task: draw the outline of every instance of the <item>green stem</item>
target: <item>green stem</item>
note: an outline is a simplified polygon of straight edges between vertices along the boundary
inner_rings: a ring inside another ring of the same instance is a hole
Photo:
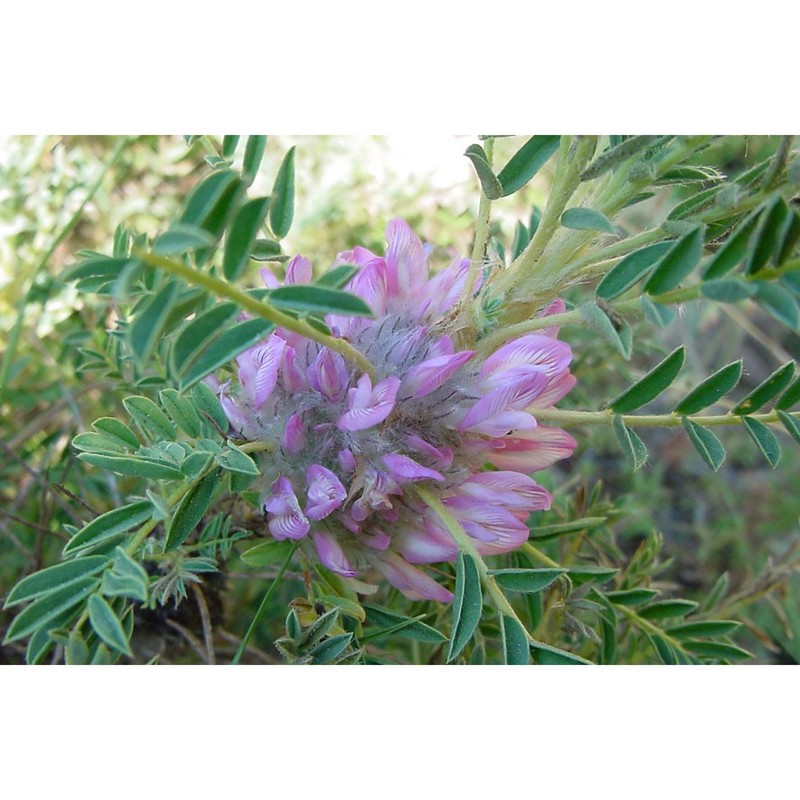
[[[547,556],[529,542],[525,542],[522,546],[522,551],[529,555],[535,560],[552,568],[561,569],[562,565]]]
[[[258,624],[266,610],[268,601],[284,574],[297,548],[298,544],[296,541],[284,560],[276,576],[265,593],[259,606],[232,660],[231,664],[235,665],[239,664],[242,657],[253,634]]]
[[[471,556],[476,563],[482,583],[500,612],[512,617],[519,623],[529,640],[536,642],[530,635],[489,571],[482,557],[477,550],[471,538],[442,502],[426,489],[418,486],[416,490],[418,495],[439,517],[461,551]]]
[[[540,422],[552,422],[562,425],[599,425],[612,426],[615,415],[611,410],[595,411],[581,411],[550,409],[537,409],[533,413]],[[680,427],[684,417],[673,413],[661,415],[622,415],[623,422],[628,426],[649,427]],[[707,427],[742,424],[744,415],[732,414],[702,416],[692,415],[685,418],[702,426]],[[766,413],[745,415],[748,417],[766,424],[780,422],[776,411]],[[799,417],[800,412],[791,412],[790,416]]]
[[[34,281],[38,273],[47,266],[50,259],[58,247],[67,237],[78,223],[86,206],[90,202],[101,187],[108,172],[115,167],[124,149],[136,137],[126,136],[121,138],[96,180],[91,186],[83,200],[36,266],[28,279],[29,286],[20,304],[15,322],[8,339],[0,368],[0,404],[3,402],[7,388],[7,381],[18,345],[24,319],[24,315],[34,287]]]
[[[276,309],[268,304],[258,300],[235,286],[208,273],[199,271],[181,262],[146,252],[135,251],[132,255],[150,266],[159,268],[178,276],[191,283],[202,287],[219,297],[225,297],[235,302],[243,309],[271,322],[278,326],[299,334],[337,352],[347,359],[353,362],[374,380],[375,374],[372,366],[364,356],[345,340],[327,335],[302,320],[297,319]]]
[[[492,201],[481,191],[478,216],[476,224],[475,240],[471,256],[470,272],[463,295],[462,301],[466,303],[472,298],[477,280],[485,259],[490,226],[491,206]],[[484,148],[490,168],[493,160],[494,139],[487,137]]]

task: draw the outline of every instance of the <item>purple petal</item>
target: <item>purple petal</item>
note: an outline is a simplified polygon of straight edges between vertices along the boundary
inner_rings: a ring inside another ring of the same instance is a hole
[[[267,525],[274,538],[279,540],[288,539],[299,539],[305,536],[310,528],[310,523],[301,510],[296,496],[288,479],[282,476],[275,481],[271,488],[272,495],[264,502],[264,509],[271,515]]]
[[[401,483],[429,479],[443,481],[445,476],[434,470],[424,467],[409,457],[397,454],[389,454],[383,457],[383,462],[387,467],[392,478]]]
[[[238,374],[244,397],[257,409],[261,408],[274,390],[277,381],[278,371],[285,346],[284,340],[272,334],[263,345],[259,345],[240,354],[237,358],[239,367]]]
[[[337,456],[337,460],[343,472],[349,474],[354,472],[356,468],[356,461],[354,455],[349,449],[345,448],[345,449],[340,450]]]
[[[443,502],[463,526],[465,531],[473,538],[483,542],[508,541],[512,540],[521,542],[528,539],[528,526],[510,511],[497,505],[473,497],[459,496],[445,498]]]
[[[523,411],[546,386],[547,378],[543,373],[533,372],[527,375],[523,375],[491,391],[472,406],[457,426],[460,431],[468,431],[493,436],[502,436],[513,430],[520,429],[524,430],[536,427],[535,419]]]
[[[428,358],[433,358],[443,356],[453,355],[455,352],[455,347],[451,338],[446,335],[442,335],[429,347],[427,355]]]
[[[430,599],[446,603],[453,599],[452,593],[439,584],[435,580],[407,562],[395,553],[387,552],[373,555],[373,560],[376,567],[392,585],[399,589],[407,597],[413,600]]]
[[[369,375],[362,375],[358,382],[357,387],[348,391],[348,410],[339,418],[337,425],[341,430],[356,431],[371,428],[386,419],[393,410],[396,396],[400,383],[400,378],[391,377],[379,382],[373,389]]]
[[[546,336],[531,334],[507,343],[486,360],[481,367],[479,375],[481,389],[485,391],[503,384],[506,380],[506,373],[515,367],[530,366],[542,367],[547,376],[553,378],[568,368],[572,355],[569,346],[565,343]]]
[[[288,418],[282,441],[282,446],[291,455],[297,455],[306,447],[306,440],[305,429],[300,414],[293,414]]]
[[[332,571],[337,574],[346,577],[355,577],[357,573],[346,556],[341,546],[332,535],[322,532],[316,531],[311,535],[321,562]]]
[[[566,303],[560,298],[556,298],[542,311],[536,317],[544,317],[566,312]],[[558,334],[559,330],[559,326],[552,326],[539,331],[540,335],[550,336],[555,338]]]
[[[437,448],[416,435],[410,435],[404,438],[404,444],[413,450],[426,456],[433,461],[434,467],[447,468],[453,463],[453,451],[449,448]]]
[[[566,432],[558,428],[539,426],[534,430],[520,431],[509,437],[493,441],[494,448],[485,456],[497,468],[529,473],[547,467],[559,460],[570,457],[577,444],[574,438]]]
[[[307,258],[298,255],[291,259],[287,266],[284,283],[287,285],[300,284],[307,284],[311,283],[313,276],[313,271],[310,262]]]
[[[260,273],[265,287],[269,289],[274,289],[280,287],[281,283],[273,273],[267,268],[261,268]]]
[[[306,473],[306,478],[308,483],[307,498],[305,513],[310,519],[320,520],[328,516],[333,511],[341,506],[346,496],[347,492],[339,479],[332,471],[318,464],[314,464],[309,467]]]
[[[423,564],[454,560],[458,554],[458,549],[451,535],[435,521],[424,515],[418,527],[401,530],[397,536],[398,542],[398,548],[402,556],[411,563]]]
[[[346,366],[343,357],[324,347],[318,354],[315,360],[309,367],[307,371],[308,382],[313,388],[331,402],[338,402],[342,397],[349,378]]]
[[[441,271],[429,281],[425,289],[425,295],[432,300],[426,311],[430,314],[443,315],[453,307],[461,298],[469,274],[470,260],[456,257],[447,268]],[[477,284],[476,291],[481,287]]]
[[[552,499],[551,494],[527,476],[518,472],[506,471],[480,473],[472,476],[454,488],[461,494],[472,497],[487,503],[494,503],[510,509],[529,511],[549,509]]]
[[[388,224],[386,233],[387,243],[386,257],[387,269],[387,286],[389,297],[408,299],[426,282],[428,269],[427,260],[422,244],[405,221],[399,218],[393,220]]]
[[[451,355],[444,355],[429,359],[408,371],[401,384],[400,390],[401,396],[406,397],[413,396],[419,398],[431,393],[440,387],[464,364],[472,358],[474,351],[462,351]]]
[[[549,381],[547,386],[541,394],[530,404],[529,409],[533,410],[539,408],[549,408],[553,406],[567,394],[576,385],[576,378],[569,371],[565,371],[553,379]]]
[[[306,389],[307,385],[304,374],[298,363],[298,354],[295,348],[287,345],[285,348],[282,359],[281,374],[283,385],[289,393],[295,393]]]
[[[383,531],[376,529],[363,532],[359,535],[359,542],[372,549],[380,551],[386,551],[391,543],[391,537]]]

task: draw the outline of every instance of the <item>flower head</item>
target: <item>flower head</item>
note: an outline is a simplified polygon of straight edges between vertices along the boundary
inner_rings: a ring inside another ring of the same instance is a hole
[[[483,555],[502,553],[518,548],[528,537],[526,522],[530,512],[550,508],[551,496],[528,475],[572,454],[576,442],[565,431],[537,424],[536,409],[553,406],[576,383],[569,371],[571,351],[553,328],[509,341],[481,363],[473,350],[459,350],[445,331],[445,317],[464,294],[470,261],[458,258],[431,278],[427,250],[402,219],[389,222],[384,257],[359,247],[339,255],[333,265],[351,264],[359,268],[345,289],[360,296],[374,312],[374,319],[329,315],[325,321],[336,336],[344,337],[374,365],[374,377],[363,373],[334,351],[279,328],[237,358],[238,385],[223,384],[218,391],[232,428],[241,436],[273,445],[263,464],[263,507],[272,536],[307,541],[323,565],[345,578],[375,570],[410,598],[448,601],[453,595],[418,566],[455,559],[458,547],[440,519],[419,497],[414,487],[421,484],[437,495]],[[298,256],[287,267],[285,283],[308,283],[313,275],[309,261]],[[280,285],[272,273],[262,271],[268,288]],[[558,300],[545,313],[564,310]]]

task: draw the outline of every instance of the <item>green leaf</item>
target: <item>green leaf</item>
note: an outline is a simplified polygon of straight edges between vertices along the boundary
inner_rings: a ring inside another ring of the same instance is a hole
[[[765,267],[770,258],[780,245],[780,233],[789,211],[787,204],[781,196],[777,195],[768,202],[763,211],[757,228],[749,247],[745,264],[745,273],[751,275],[755,275]]]
[[[490,573],[501,587],[508,590],[527,593],[540,591],[550,585],[561,575],[565,573],[566,569],[511,569],[490,570]]]
[[[256,476],[261,474],[259,469],[251,457],[233,444],[228,443],[225,449],[218,453],[214,456],[215,460],[220,466],[229,471],[239,473]]]
[[[271,332],[274,327],[273,323],[259,318],[254,318],[238,324],[234,327],[225,331],[206,348],[197,358],[187,365],[178,373],[180,389],[185,390],[192,386],[215,370],[231,361],[243,351],[261,341]]]
[[[315,281],[315,285],[333,289],[340,289],[346,285],[359,270],[359,267],[348,264],[343,264],[330,269],[324,273]]]
[[[525,225],[518,221],[516,225],[511,249],[512,261],[516,259],[524,250],[530,242],[530,235]]]
[[[704,210],[715,203],[720,193],[721,186],[718,185],[698,193],[681,202],[672,209],[667,217],[668,221],[680,220]]]
[[[489,163],[485,152],[480,145],[474,144],[468,147],[464,155],[471,161],[476,172],[484,195],[490,200],[495,200],[502,196],[503,192],[503,187],[498,178],[494,173]]]
[[[138,501],[105,513],[97,517],[81,529],[65,546],[63,552],[67,555],[96,546],[119,534],[124,533],[145,522],[151,518],[153,507],[149,501]]]
[[[640,300],[641,308],[646,318],[652,323],[660,328],[664,328],[673,323],[677,316],[677,312],[672,308],[666,305],[654,302],[645,295],[641,295]]]
[[[154,254],[171,256],[178,255],[204,247],[209,247],[215,244],[215,237],[204,229],[196,226],[179,223],[175,223],[166,231],[158,235],[153,243],[151,250]]]
[[[517,191],[527,184],[558,149],[560,144],[560,136],[554,135],[540,135],[531,137],[512,157],[496,178],[500,185],[500,196],[507,196]]]
[[[747,651],[734,645],[718,642],[710,642],[689,640],[683,643],[685,649],[699,656],[716,660],[734,661],[753,658],[753,655]]]
[[[756,286],[755,299],[768,313],[780,322],[793,330],[797,330],[800,325],[800,308],[797,301],[791,293],[781,287],[771,283],[759,282]]]
[[[648,632],[647,636],[652,644],[659,658],[663,664],[670,666],[676,665],[678,661],[676,652],[667,641],[664,637]]]
[[[26,637],[57,619],[62,614],[77,605],[93,592],[99,583],[96,577],[86,577],[71,582],[62,588],[48,593],[38,599],[22,611],[13,619],[3,641],[5,645]]]
[[[782,410],[776,412],[779,419],[789,434],[800,444],[800,420]]]
[[[114,552],[114,558],[111,570],[104,573],[100,591],[105,595],[113,597],[120,596],[128,597],[138,600],[143,603],[147,601],[147,597],[149,582],[148,575],[142,566],[129,555],[123,548],[118,546]]]
[[[681,415],[691,415],[714,404],[734,388],[739,382],[742,371],[742,361],[738,360],[723,367],[704,380],[681,400],[675,408],[675,413]]]
[[[298,285],[282,286],[271,291],[269,295],[269,303],[277,308],[308,313],[329,313],[357,316],[372,317],[372,310],[360,297],[346,292],[317,285]]]
[[[329,638],[315,647],[310,653],[313,658],[313,663],[322,664],[329,663],[333,661],[346,650],[353,638],[353,633],[344,633]]]
[[[88,604],[89,618],[92,627],[101,639],[110,647],[128,656],[132,656],[129,643],[121,622],[112,608],[103,598],[95,594],[89,598]]]
[[[93,575],[100,571],[109,561],[103,556],[89,556],[62,563],[43,569],[24,578],[16,584],[9,594],[2,608],[8,608],[23,602],[34,599]]]
[[[267,136],[261,135],[252,135],[248,137],[245,147],[242,166],[242,179],[246,187],[249,187],[253,182],[260,166],[265,151],[267,140]]]
[[[742,420],[748,432],[766,460],[773,469],[777,466],[781,456],[781,449],[776,436],[766,425],[750,417],[744,416]]]
[[[363,604],[369,623],[384,628],[393,628],[391,634],[419,641],[425,643],[440,644],[448,638],[434,628],[418,620],[398,614],[382,607],[371,604]],[[376,633],[373,638],[378,639],[385,635],[390,635],[388,630],[380,632],[380,636]]]
[[[608,600],[612,603],[626,607],[639,605],[650,602],[659,594],[657,590],[637,588],[639,589],[633,589],[610,592],[605,595]]]
[[[280,243],[271,239],[263,238],[258,238],[254,242],[250,251],[250,258],[256,261],[278,261],[285,260],[287,257],[282,254]]]
[[[662,175],[655,181],[655,185],[680,184],[686,184],[702,182],[719,181],[724,180],[724,176],[712,167],[696,166],[688,166],[684,165],[669,170]]]
[[[695,267],[701,258],[703,250],[703,229],[699,227],[678,239],[660,259],[644,286],[645,292],[655,295],[662,294],[676,287]]]
[[[614,429],[619,445],[632,465],[635,472],[646,463],[648,455],[646,447],[641,439],[632,429],[625,425],[620,415],[615,415],[613,422]]]
[[[192,403],[175,389],[169,388],[159,392],[159,399],[169,415],[179,428],[193,438],[200,438],[202,434],[202,422]]]
[[[615,166],[633,157],[654,143],[660,137],[652,135],[630,137],[612,145],[602,153],[590,164],[586,168],[580,176],[580,181],[586,181],[594,179],[604,174]]]
[[[676,349],[642,378],[612,401],[609,406],[616,414],[623,414],[628,413],[645,405],[653,400],[672,384],[683,366],[685,355],[685,349],[681,346]]]
[[[237,135],[225,135],[223,138],[221,150],[223,158],[230,160],[234,157],[236,148],[241,137]]]
[[[694,601],[679,599],[674,600],[669,600],[657,601],[638,610],[637,613],[640,617],[650,620],[658,620],[675,617],[681,617],[686,615],[697,609],[698,603]]]
[[[114,456],[97,453],[81,453],[77,458],[94,466],[123,475],[161,480],[171,480],[183,478],[183,474],[177,466],[166,461],[152,459],[133,456]]]
[[[539,665],[586,665],[592,663],[577,655],[547,644],[543,642],[531,641],[530,648],[535,652],[535,663]]]
[[[744,258],[761,209],[758,209],[747,217],[736,229],[716,252],[706,265],[703,275],[705,281],[721,277],[736,267]]]
[[[236,174],[229,170],[221,170],[212,173],[194,188],[187,199],[186,206],[180,217],[179,222],[186,225],[199,227],[213,234],[216,224],[219,208],[229,203],[232,198],[231,191],[240,183]]]
[[[720,441],[712,431],[695,422],[684,417],[681,422],[691,442],[704,461],[712,470],[717,471],[724,462],[726,455],[724,447]]]
[[[192,396],[197,406],[199,412],[206,415],[211,418],[222,431],[227,431],[229,424],[226,415],[215,393],[205,383],[199,383],[192,388]]]
[[[234,281],[238,279],[247,265],[250,253],[265,220],[270,203],[270,197],[252,199],[241,206],[234,217],[227,234],[223,262],[223,275],[229,281]]]
[[[674,638],[681,639],[695,637],[713,637],[722,636],[731,633],[740,627],[741,623],[731,620],[715,620],[711,621],[695,621],[681,624],[668,629],[667,633]]]
[[[794,382],[781,396],[775,405],[775,409],[787,410],[800,401],[800,378],[797,378]]]
[[[108,417],[103,417],[96,420],[92,425],[96,430],[107,436],[117,439],[123,446],[138,449],[140,445],[140,443],[136,435],[128,426],[114,418]]]
[[[204,348],[208,341],[219,334],[239,312],[237,305],[231,302],[223,302],[200,314],[196,318],[185,325],[176,338],[171,351],[171,361],[173,370],[177,373],[200,351]]]
[[[272,191],[272,197],[269,210],[270,227],[273,233],[278,239],[282,239],[289,232],[293,220],[295,192],[295,147],[291,147],[284,158],[275,180]]]
[[[533,526],[529,527],[530,534],[531,538],[540,541],[544,541],[557,538],[572,533],[592,530],[607,521],[607,517],[589,517],[577,519],[566,523],[560,523],[549,525]]]
[[[773,263],[779,268],[784,262],[790,258],[793,249],[795,245],[800,238],[800,214],[795,209],[791,209],[781,229]]]
[[[123,404],[130,415],[143,431],[151,434],[155,440],[174,440],[176,433],[175,427],[161,409],[149,398],[142,396],[131,396],[123,399]]]
[[[621,318],[613,320],[602,307],[592,302],[588,302],[580,307],[581,316],[585,319],[592,329],[604,336],[627,361],[630,357],[632,346],[632,334],[630,326]]]
[[[664,254],[672,248],[674,242],[659,242],[640,249],[626,256],[605,275],[596,288],[595,294],[605,300],[611,300],[622,294],[636,284],[644,275],[648,273]]]
[[[88,278],[98,278],[115,279],[125,270],[135,264],[141,263],[136,259],[123,258],[93,257],[81,261],[67,268],[61,276],[64,281],[76,281]]]
[[[72,446],[77,450],[92,452],[98,452],[110,454],[126,454],[130,448],[121,444],[118,439],[92,432],[79,434],[72,439]]]
[[[453,620],[451,636],[447,657],[447,662],[453,661],[463,649],[473,634],[480,620],[482,609],[482,594],[479,570],[475,559],[470,555],[461,551],[456,562],[456,574],[455,597],[453,603]]]
[[[128,338],[132,352],[140,364],[144,364],[151,354],[156,343],[160,341],[162,332],[167,318],[172,308],[178,292],[178,284],[174,281],[168,281],[158,293],[154,295],[146,305],[136,316],[128,328]]]
[[[791,361],[778,368],[766,379],[756,387],[731,410],[731,413],[740,415],[754,413],[784,390],[791,382],[795,372],[795,363]]]
[[[181,500],[174,513],[168,527],[164,551],[174,549],[184,542],[203,518],[209,508],[216,489],[219,484],[219,470],[214,470],[196,483]]]
[[[753,285],[739,280],[726,280],[715,280],[702,284],[700,288],[701,294],[705,297],[718,302],[733,303],[752,297],[756,291]]]
[[[583,566],[572,566],[567,569],[567,576],[577,584],[590,583],[588,582],[602,583],[614,577],[617,573],[619,569],[595,565],[587,565]]]
[[[616,232],[612,224],[604,214],[591,208],[577,207],[565,210],[561,217],[561,225],[567,228],[579,230],[594,230],[607,232],[612,234]]]
[[[65,651],[65,662],[69,665],[86,665],[89,661],[89,649],[84,639],[78,631],[72,630],[69,635],[67,645]]]
[[[334,608],[318,617],[304,632],[302,636],[296,641],[299,648],[308,649],[315,647],[328,633],[337,622],[339,618],[340,612],[338,608]]]
[[[528,665],[530,658],[530,650],[526,631],[516,619],[504,613],[500,615],[500,624],[503,658],[504,663],[508,665]]]

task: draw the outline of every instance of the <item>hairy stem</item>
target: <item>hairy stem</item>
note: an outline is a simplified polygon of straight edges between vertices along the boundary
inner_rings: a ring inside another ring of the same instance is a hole
[[[131,254],[146,264],[178,276],[192,284],[200,286],[219,297],[224,297],[237,303],[241,308],[278,326],[299,334],[337,352],[350,361],[354,363],[374,380],[375,374],[372,366],[364,356],[345,340],[327,335],[303,321],[282,312],[272,306],[249,295],[232,284],[205,272],[201,272],[181,262],[142,251],[138,251]]]
[[[611,410],[591,411],[548,409],[537,410],[533,412],[538,420],[544,422],[554,422],[560,425],[599,425],[612,426],[615,415]],[[660,415],[622,415],[622,419],[625,424],[632,427],[680,427],[685,417],[672,413]],[[734,414],[700,416],[692,415],[685,418],[702,426],[709,427],[742,424],[745,415]],[[766,413],[746,415],[747,417],[767,424],[780,422],[776,411]],[[800,417],[800,412],[792,412],[789,416]]]

